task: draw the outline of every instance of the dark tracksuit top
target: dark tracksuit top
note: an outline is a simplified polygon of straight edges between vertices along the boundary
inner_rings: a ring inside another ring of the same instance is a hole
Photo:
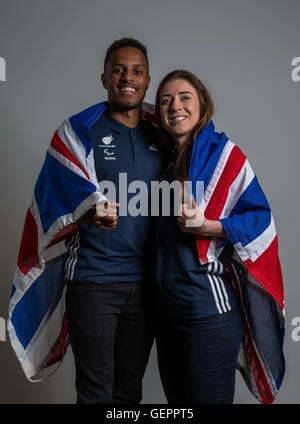
[[[224,241],[225,246],[219,258],[213,263],[202,265],[200,263],[194,234],[182,232],[174,214],[174,192],[170,190],[170,216],[163,216],[160,210],[159,217],[153,217],[153,229],[151,233],[153,258],[153,277],[158,305],[160,312],[166,311],[167,315],[176,319],[187,318],[202,318],[217,314],[221,314],[229,311],[237,305],[236,295],[231,284],[231,274],[225,270],[231,261],[233,253],[233,245],[228,241]],[[161,179],[171,183],[174,179],[174,171],[171,163]]]
[[[147,193],[149,210],[150,210],[150,185],[152,180],[159,180],[163,169],[163,163],[161,154],[154,145],[157,136],[154,128],[147,121],[141,120],[136,128],[130,128],[115,119],[106,111],[91,128],[90,135],[93,145],[96,174],[101,187],[101,181],[110,181],[114,183],[116,188],[116,201],[120,203],[118,223],[115,229],[102,231],[93,225],[81,224],[77,226],[77,231],[69,243],[69,257],[66,263],[65,271],[67,280],[86,281],[102,284],[143,281],[145,269],[144,265],[151,218],[149,213],[145,216],[132,216],[127,212],[127,216],[121,216],[120,212],[126,210],[124,203],[124,191],[119,195],[119,173],[127,173],[127,184],[137,180],[144,181],[149,189]],[[139,191],[127,194],[127,206]]]

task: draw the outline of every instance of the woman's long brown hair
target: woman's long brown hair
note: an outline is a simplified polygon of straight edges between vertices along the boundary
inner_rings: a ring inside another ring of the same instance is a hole
[[[200,105],[200,115],[198,123],[194,127],[179,154],[176,161],[174,170],[176,180],[183,182],[188,180],[188,176],[190,160],[193,148],[193,143],[195,138],[198,134],[209,122],[214,112],[214,107],[213,102],[206,86],[192,73],[186,70],[174,70],[165,76],[160,83],[157,91],[155,105],[155,111],[161,134],[162,140],[170,150],[174,145],[174,141],[170,134],[164,129],[161,118],[160,111],[160,93],[165,84],[171,81],[178,80],[185,80],[193,86],[197,93]]]

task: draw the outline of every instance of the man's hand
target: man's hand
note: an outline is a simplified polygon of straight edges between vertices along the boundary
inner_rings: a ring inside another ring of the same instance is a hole
[[[93,207],[86,212],[77,222],[80,224],[86,224],[95,225],[98,229],[103,230],[110,230],[115,228],[117,224],[118,217],[117,213],[117,209],[119,206],[119,204],[112,201],[108,201],[107,203],[95,205],[97,207]]]

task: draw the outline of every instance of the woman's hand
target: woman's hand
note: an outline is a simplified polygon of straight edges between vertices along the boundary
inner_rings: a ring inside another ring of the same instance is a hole
[[[209,220],[205,217],[203,213],[197,206],[193,197],[192,199],[192,207],[186,204],[181,204],[178,212],[178,216],[177,221],[180,227],[183,232],[195,234],[204,237],[211,237],[228,238],[227,234],[226,234],[220,221],[214,220]]]
[[[108,201],[103,204],[99,204],[93,207],[86,212],[76,223],[82,224],[86,224],[95,225],[98,229],[103,230],[110,230],[115,228],[117,224],[118,217],[117,213],[117,209],[119,206],[119,204],[112,201]]]

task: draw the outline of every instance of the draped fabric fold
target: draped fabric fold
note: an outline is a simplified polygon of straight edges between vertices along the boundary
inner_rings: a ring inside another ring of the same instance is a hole
[[[245,320],[245,325],[238,367],[251,393],[262,403],[273,403],[281,385],[285,370],[283,347],[285,323],[283,283],[281,267],[278,252],[278,238],[270,206],[246,157],[239,148],[223,133],[217,133],[211,120],[195,139],[190,163],[189,178],[197,204],[207,219],[220,220],[229,240],[235,248],[234,258],[229,269],[232,275],[232,282],[238,296]],[[204,264],[215,261],[220,255],[226,244],[223,239],[195,236],[200,262]],[[197,191],[197,184],[200,180],[205,186],[201,197]]]

